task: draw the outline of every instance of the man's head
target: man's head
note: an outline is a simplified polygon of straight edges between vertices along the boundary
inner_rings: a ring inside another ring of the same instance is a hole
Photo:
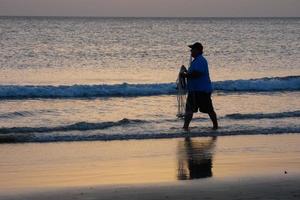
[[[203,53],[203,47],[201,43],[197,42],[191,45],[188,46],[191,48],[191,56],[194,58],[198,56],[198,55]]]

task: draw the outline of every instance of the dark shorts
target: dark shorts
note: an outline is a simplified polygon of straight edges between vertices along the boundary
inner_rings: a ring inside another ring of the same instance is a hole
[[[209,113],[214,111],[211,98],[211,93],[199,92],[189,92],[188,95],[186,105],[186,113],[193,113],[198,112],[198,110],[203,113]]]

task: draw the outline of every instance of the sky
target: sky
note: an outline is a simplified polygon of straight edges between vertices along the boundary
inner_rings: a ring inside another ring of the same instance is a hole
[[[102,16],[125,17],[300,17],[300,0],[0,0],[0,16],[86,16]]]

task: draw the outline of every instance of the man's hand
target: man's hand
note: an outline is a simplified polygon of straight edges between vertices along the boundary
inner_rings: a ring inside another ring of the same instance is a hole
[[[182,77],[187,77],[187,70],[185,66],[183,64],[180,69],[180,71],[179,75]]]
[[[181,74],[183,72],[187,72],[187,70],[185,66],[183,65],[182,65],[180,70]]]
[[[179,75],[182,77],[186,77],[187,71],[186,67],[183,65],[182,65],[180,69]]]

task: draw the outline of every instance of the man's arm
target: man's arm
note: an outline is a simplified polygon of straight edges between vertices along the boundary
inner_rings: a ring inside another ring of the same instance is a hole
[[[182,73],[181,72],[181,76],[182,76],[186,78],[193,78],[191,79],[196,78],[197,78],[201,76],[201,72],[195,71],[190,72],[192,73],[188,73],[187,71]]]

